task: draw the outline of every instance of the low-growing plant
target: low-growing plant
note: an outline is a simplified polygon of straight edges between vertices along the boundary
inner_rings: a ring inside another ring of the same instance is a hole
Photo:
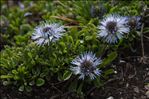
[[[114,69],[110,65],[116,60],[119,55],[119,48],[131,48],[131,44],[135,39],[139,37],[140,32],[141,28],[141,16],[137,10],[130,7],[127,8],[134,10],[127,12],[122,12],[126,6],[119,1],[109,4],[109,2],[104,2],[92,1],[88,0],[84,2],[82,1],[72,1],[74,4],[72,8],[70,1],[52,1],[46,4],[44,0],[40,7],[38,7],[39,2],[38,2],[26,9],[21,12],[17,6],[12,9],[2,8],[10,13],[5,14],[5,16],[2,16],[3,21],[7,21],[9,18],[9,27],[6,28],[6,31],[2,31],[2,39],[8,39],[7,43],[0,53],[1,54],[0,65],[1,79],[4,86],[12,85],[17,87],[19,91],[25,91],[30,92],[34,86],[39,87],[44,85],[54,78],[58,81],[68,81],[68,86],[67,90],[75,92],[79,95],[84,96],[84,90],[86,86],[94,86],[98,88],[104,86],[105,82],[109,79],[109,75],[111,75],[114,73]],[[31,15],[30,14],[34,15],[31,19],[35,19],[34,18],[37,13],[43,17],[36,22],[32,20],[28,21],[30,18],[26,18]],[[97,14],[99,12],[103,12],[103,9],[107,13]],[[36,6],[42,13],[37,12]],[[38,22],[43,18],[44,22]],[[135,7],[137,7],[133,1],[132,3]],[[64,8],[70,7],[70,8],[64,10]],[[27,0],[24,4],[28,4]],[[32,27],[36,27],[33,31]],[[118,6],[123,6],[122,9]],[[17,14],[14,13],[18,10]],[[117,6],[113,6],[116,4],[117,2]],[[42,8],[43,5],[46,8]],[[48,12],[49,8],[51,12]],[[17,17],[21,15],[21,18]],[[69,14],[66,12],[70,11]],[[145,30],[148,31],[148,28]],[[140,1],[136,1],[137,3]],[[15,18],[15,20],[11,19]],[[46,9],[43,11],[41,10]]]

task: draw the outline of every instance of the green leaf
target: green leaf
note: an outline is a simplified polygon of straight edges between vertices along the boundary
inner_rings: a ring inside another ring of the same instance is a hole
[[[96,77],[96,78],[93,83],[94,83],[94,85],[98,88],[102,86],[103,85],[101,81],[100,82],[100,77]]]
[[[18,75],[14,75],[13,79],[16,80],[20,80],[21,77]]]
[[[39,87],[43,85],[44,85],[45,81],[44,79],[40,78],[39,77],[36,81],[36,86],[40,86]]]
[[[67,80],[71,77],[72,73],[73,72],[67,71],[65,71],[63,75],[63,80]]]
[[[74,49],[76,50],[80,43],[80,40],[77,40],[75,44]]]
[[[41,79],[42,78],[46,76],[47,74],[47,72],[44,72],[40,74]]]
[[[24,73],[25,75],[25,67],[23,66],[21,66],[16,70],[20,73]]]
[[[25,90],[28,92],[31,92],[32,90],[33,89],[29,86],[25,86]]]
[[[59,43],[62,48],[64,49],[66,47],[64,42],[61,42]]]
[[[29,57],[30,58],[32,59],[32,54],[33,53],[29,52],[27,54]]]
[[[63,78],[61,73],[58,73],[58,79],[59,81],[63,81]]]
[[[87,41],[92,40],[92,36],[86,36],[85,39]]]
[[[105,67],[105,66],[110,64],[111,62],[117,58],[117,52],[112,52],[107,56],[109,57],[105,58],[100,66],[101,67]]]
[[[109,69],[105,71],[104,74],[105,76],[106,74],[106,76],[114,73],[114,70],[113,69]]]
[[[36,83],[35,82],[34,80],[28,83],[30,84],[28,85],[32,86]]]
[[[27,31],[31,30],[31,26],[28,24],[23,24],[20,26],[21,34],[25,34]]]
[[[68,89],[70,90],[68,91],[76,91],[77,90],[78,82],[77,80],[73,81],[72,81]]]
[[[37,69],[33,69],[32,72],[34,75],[39,76],[40,74],[40,69],[38,67]]]
[[[109,69],[105,71],[104,72],[103,78],[104,77],[106,79],[108,79],[109,76],[107,76],[114,73],[114,70],[113,69]]]
[[[19,73],[15,70],[12,70],[13,75],[14,74],[18,74]]]
[[[143,31],[144,35],[146,33],[149,33],[149,28],[144,28]]]
[[[11,75],[1,75],[0,78],[3,79],[13,78],[13,76]]]
[[[22,86],[20,86],[18,90],[22,92],[23,92],[25,88],[23,84]]]
[[[72,44],[73,45],[74,45],[74,41],[72,36],[68,36],[70,41]]]
[[[79,86],[77,90],[77,93],[80,94],[82,93],[83,81]]]
[[[10,81],[3,81],[3,85],[6,86],[10,84]]]

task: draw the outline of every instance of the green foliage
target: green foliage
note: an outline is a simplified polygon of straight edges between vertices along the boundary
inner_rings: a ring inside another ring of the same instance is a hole
[[[36,46],[32,45],[34,44],[31,44],[25,47],[11,47],[13,48],[8,47],[4,48],[7,50],[2,51],[1,54],[0,66],[1,68],[1,78],[5,84],[3,85],[9,84],[13,84],[18,86],[19,88],[19,90],[24,90],[22,89],[27,88],[26,90],[30,91],[29,90],[29,82],[30,82],[34,81],[40,77],[44,78],[46,76],[41,76],[41,74],[44,75],[42,74],[46,75],[49,72],[46,67],[41,67],[39,62],[38,60],[40,59],[37,53],[38,51],[35,49],[31,49]],[[36,70],[35,72],[33,71]]]
[[[36,81],[36,86],[40,86],[44,85],[45,81],[44,79],[40,78],[39,77]]]
[[[107,58],[103,60],[102,65],[101,63],[101,67],[105,67],[105,66],[110,64],[113,60],[115,60],[116,57],[117,59],[117,52],[110,52],[112,53],[108,54]]]

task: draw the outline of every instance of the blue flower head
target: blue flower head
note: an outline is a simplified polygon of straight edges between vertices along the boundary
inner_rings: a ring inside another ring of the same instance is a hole
[[[141,24],[140,20],[141,22],[141,17],[139,16],[133,16],[131,17],[127,17],[128,23],[129,28],[132,30],[137,30],[141,28]]]
[[[127,25],[127,19],[128,18],[117,15],[110,15],[106,17],[105,16],[105,20],[104,18],[100,23],[102,24],[97,28],[100,30],[98,34],[98,36],[102,38],[102,39],[108,43],[117,43],[119,39],[122,39],[124,34],[125,33],[129,33],[129,27]]]
[[[38,45],[43,45],[48,44],[48,46],[50,42],[54,42],[60,39],[64,34],[65,30],[64,31],[64,26],[59,25],[61,24],[56,23],[48,24],[49,23],[46,23],[42,24],[38,26],[34,29],[34,34],[33,32],[32,38],[36,43]]]
[[[100,64],[101,64],[101,59],[96,57],[94,53],[93,55],[93,52],[86,52],[78,56],[71,62],[73,66],[71,66],[71,70],[75,75],[79,75],[79,79],[84,79],[86,77],[90,77],[91,80],[92,78],[92,80],[101,74],[101,70],[98,69],[100,68],[96,67]]]

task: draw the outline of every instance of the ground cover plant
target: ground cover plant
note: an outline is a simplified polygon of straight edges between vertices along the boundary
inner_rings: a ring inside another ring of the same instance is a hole
[[[149,44],[149,22],[148,15],[149,10],[148,5],[149,4],[148,0],[141,1],[137,0],[124,1],[118,0],[81,0],[77,1],[73,0],[68,1],[62,0],[36,0],[38,1],[30,0],[1,0],[1,19],[0,23],[1,27],[0,42],[0,75],[1,83],[0,93],[2,99],[57,99],[145,99],[149,98],[149,50],[148,52]]]

